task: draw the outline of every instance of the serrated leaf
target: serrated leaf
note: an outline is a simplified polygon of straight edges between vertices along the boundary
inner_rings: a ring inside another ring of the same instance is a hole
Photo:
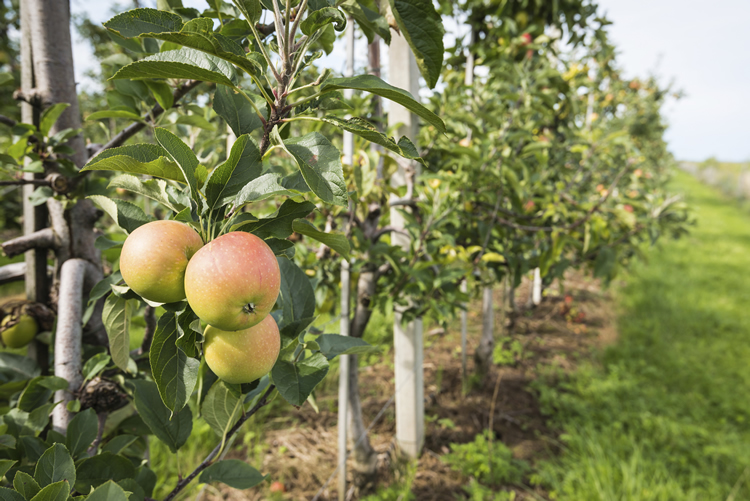
[[[43,488],[47,486],[65,480],[72,486],[76,480],[76,469],[72,457],[64,445],[57,443],[44,452],[37,463],[35,470],[34,477],[38,484]]]
[[[120,455],[116,455],[109,452],[105,452],[81,461],[78,465],[78,477],[75,483],[75,489],[81,492],[90,492],[92,487],[97,487],[104,484],[109,481],[118,481],[127,478],[133,478],[135,475],[135,468],[130,460]]]
[[[27,473],[22,471],[17,471],[13,479],[13,488],[24,497],[21,499],[30,500],[42,489],[33,477]],[[0,499],[6,499],[1,497],[0,497]]]
[[[4,477],[6,474],[13,466],[17,461],[9,459],[0,459],[0,478]]]
[[[263,7],[259,0],[233,0],[234,4],[238,7],[245,17],[249,22],[256,23],[260,20],[262,13]]]
[[[238,230],[250,232],[263,239],[271,237],[282,239],[289,237],[293,233],[292,225],[294,220],[300,218],[304,218],[314,210],[315,206],[313,203],[306,201],[299,203],[287,198],[275,214],[269,217],[258,220],[252,220],[242,224],[234,226],[232,231]]]
[[[68,499],[70,491],[70,485],[68,481],[63,480],[42,488],[30,501],[65,501]]]
[[[260,118],[250,103],[238,91],[226,86],[217,86],[216,91],[214,95],[213,106],[215,112],[224,119],[237,137],[250,133],[263,126]],[[251,95],[249,97],[254,100],[259,109],[263,109],[265,106],[264,98]]]
[[[189,406],[184,407],[171,418],[172,413],[164,404],[155,383],[144,380],[136,380],[132,382],[135,387],[134,395],[136,409],[145,423],[158,439],[167,445],[174,454],[185,443],[190,435],[192,428],[192,413]]]
[[[135,144],[104,150],[87,163],[81,171],[97,170],[121,172],[135,174],[144,174],[165,179],[174,180],[186,184],[185,178],[179,166],[169,158],[167,151],[159,145],[147,144]]]
[[[86,117],[86,120],[98,120],[114,118],[125,118],[137,121],[141,121],[142,117],[134,112],[125,110],[105,110],[92,113]]]
[[[349,14],[358,24],[367,37],[369,43],[373,43],[375,34],[383,38],[386,44],[390,46],[391,38],[390,28],[386,19],[381,14],[362,5],[356,0],[347,0],[340,4],[340,8]]]
[[[121,188],[146,197],[151,199],[163,205],[174,212],[178,212],[184,209],[184,206],[174,203],[167,192],[167,182],[161,179],[157,179],[143,180],[130,174],[121,174],[111,179],[108,188]]]
[[[186,405],[196,385],[200,361],[187,356],[176,344],[178,337],[177,321],[174,312],[167,311],[159,319],[150,351],[149,356],[153,377],[157,385],[159,392],[164,403],[170,411],[178,412]]]
[[[62,378],[53,376],[38,376],[30,381],[22,393],[18,400],[17,407],[23,411],[30,412],[39,407],[47,403],[56,390],[67,390],[69,385],[68,381]]]
[[[234,86],[235,73],[232,65],[224,60],[197,50],[185,47],[181,49],[162,52],[129,64],[120,69],[111,79],[141,79],[164,78],[188,79]]]
[[[159,105],[165,110],[170,109],[174,104],[174,95],[171,87],[167,83],[156,81],[144,80],[144,82]]]
[[[319,230],[309,221],[302,219],[298,219],[293,222],[292,227],[295,232],[305,235],[318,241],[323,243],[340,254],[345,257],[349,257],[350,247],[349,242],[345,235],[341,233],[331,232],[327,233]]]
[[[358,135],[363,138],[371,142],[382,146],[408,159],[416,160],[426,166],[425,161],[421,158],[417,149],[411,141],[406,136],[402,136],[397,142],[392,138],[378,131],[377,128],[365,120],[357,117],[349,119],[345,119],[333,116],[323,116],[322,120],[340,128]]]
[[[310,357],[296,363],[282,360],[277,361],[271,374],[280,394],[292,405],[301,406],[319,383],[323,380],[329,369],[329,365],[325,356],[319,353],[315,353]]]
[[[443,38],[445,33],[441,17],[434,7],[432,0],[389,0],[393,14],[402,34],[412,49],[421,73],[425,79],[429,88],[434,88],[439,78],[442,69],[444,50]]]
[[[15,491],[5,487],[0,487],[0,501],[27,501],[22,495]]]
[[[110,480],[93,490],[86,498],[87,501],[128,501],[129,499],[124,490],[117,484],[114,481]]]
[[[171,32],[178,31],[182,28],[183,24],[181,16],[170,12],[153,9],[143,8],[145,9],[134,9],[117,15],[104,23],[105,27],[117,32],[124,37],[132,38],[145,33]]]
[[[317,132],[312,132],[301,137],[288,139],[283,142],[275,128],[271,136],[271,141],[285,150],[294,158],[307,185],[319,198],[325,202],[341,206],[347,205],[348,195],[346,184],[343,175],[343,169],[339,150],[335,148],[326,137]]]
[[[209,177],[205,188],[206,204],[209,211],[214,210],[214,208],[224,205],[222,201],[235,195],[237,183],[231,183],[233,176],[236,179],[235,173],[248,143],[251,143],[251,148],[255,148],[248,135],[240,135],[232,146],[230,153],[226,161],[214,169]]]
[[[94,203],[111,217],[117,225],[128,233],[132,233],[137,228],[151,221],[151,220],[143,211],[140,207],[127,201],[115,199],[100,195],[91,195],[89,197]]]
[[[198,187],[195,173],[198,166],[199,162],[194,152],[182,140],[172,133],[165,129],[161,128],[154,128],[154,134],[157,141],[179,167],[184,178],[190,188],[194,201],[199,201],[198,192]]]
[[[74,458],[79,456],[87,450],[97,437],[98,429],[98,421],[96,413],[93,409],[89,408],[82,412],[76,414],[70,422],[66,431],[66,436],[65,443],[70,453]]]
[[[42,136],[48,136],[50,131],[61,115],[70,105],[69,103],[56,103],[44,110],[41,115],[40,119],[39,130]]]
[[[222,439],[223,444],[227,434],[233,425],[237,422],[243,411],[243,401],[241,392],[238,385],[233,385],[217,380],[208,391],[201,407],[201,413],[203,418]]]
[[[199,483],[221,482],[236,489],[248,489],[254,487],[264,481],[266,477],[253,467],[242,461],[233,459],[216,462],[204,470],[199,478]]]
[[[110,350],[110,354],[113,362],[123,371],[127,370],[129,361],[130,331],[132,308],[126,299],[113,294],[111,294],[106,298],[102,314],[102,320],[108,335]]]
[[[385,98],[397,103],[411,111],[423,119],[428,123],[436,127],[438,131],[444,133],[446,132],[445,125],[440,118],[420,103],[408,92],[388,84],[378,77],[371,75],[360,75],[352,77],[333,78],[326,81],[321,88],[321,92],[326,92],[345,89],[351,89],[369,92]]]
[[[189,115],[181,115],[176,118],[174,122],[175,124],[196,127],[207,130],[214,131],[216,130],[216,126],[212,123],[202,116],[195,114],[191,114]]]
[[[280,269],[281,280],[280,293],[280,299],[282,306],[282,316],[278,326],[281,330],[287,325],[313,316],[315,312],[315,298],[313,289],[308,276],[293,262],[285,258],[277,258]]]
[[[320,351],[329,360],[339,355],[354,354],[365,354],[379,351],[378,348],[373,346],[359,338],[334,334],[323,334],[316,338]]]
[[[334,7],[323,7],[323,8],[310,12],[305,20],[300,23],[300,29],[305,35],[309,36],[315,32],[328,25],[333,24],[335,30],[340,32],[344,30],[346,26],[346,19],[342,12]]]
[[[85,381],[89,380],[96,376],[100,372],[110,363],[111,357],[106,353],[98,353],[86,361],[82,369],[82,373]]]
[[[282,178],[279,174],[273,173],[269,173],[261,176],[246,184],[239,193],[234,200],[234,207],[235,209],[247,203],[260,201],[271,197],[280,196],[294,196],[299,194],[298,192],[289,190],[283,187],[280,183]]]

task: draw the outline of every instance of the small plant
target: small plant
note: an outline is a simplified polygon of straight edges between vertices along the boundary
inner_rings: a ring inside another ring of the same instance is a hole
[[[496,486],[502,484],[519,483],[529,468],[528,464],[524,461],[513,459],[511,450],[504,444],[490,439],[490,429],[481,434],[478,434],[473,441],[465,444],[451,444],[451,452],[443,456],[443,460],[453,469],[460,472],[465,476],[472,477],[484,485]]]

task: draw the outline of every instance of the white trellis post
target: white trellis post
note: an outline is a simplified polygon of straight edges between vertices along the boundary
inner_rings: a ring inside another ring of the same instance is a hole
[[[421,318],[405,324],[402,323],[402,312],[396,307],[394,325],[395,377],[396,438],[400,448],[407,455],[415,459],[419,454],[424,441],[424,398],[423,375],[423,331]],[[409,91],[417,100],[419,97],[419,71],[416,61],[406,40],[400,35],[394,33],[389,51],[389,80],[392,85]],[[401,124],[398,134],[405,135],[416,142],[418,122],[416,115],[396,104],[390,103],[388,118],[389,126]],[[405,186],[409,174],[401,163],[397,172],[391,179],[391,187]],[[404,218],[397,209],[391,208],[390,217],[393,228],[404,228],[405,224]],[[401,233],[393,232],[390,239],[393,243],[408,249],[410,245],[410,239]]]
[[[338,436],[338,501],[344,501],[346,497],[346,472],[348,411],[349,377],[349,356],[342,354],[339,358],[340,370],[339,376]],[[341,264],[341,295],[340,334],[344,336],[350,335],[350,266],[348,259],[344,257]],[[345,75],[352,76],[354,72],[354,49],[355,41],[354,34],[353,19],[349,17],[346,30],[347,56]],[[353,162],[354,139],[351,132],[345,131],[343,135],[344,163],[350,166]],[[352,89],[344,90],[345,99],[349,100],[352,96]],[[350,212],[355,209],[350,200],[349,205]]]

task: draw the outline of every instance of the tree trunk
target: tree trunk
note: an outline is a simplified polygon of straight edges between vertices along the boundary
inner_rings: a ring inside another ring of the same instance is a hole
[[[66,298],[59,303],[59,315],[56,333],[56,347],[68,346],[72,348],[55,352],[55,373],[69,380],[69,391],[62,394],[68,400],[71,393],[79,390],[81,365],[80,350],[74,349],[81,344],[80,312],[91,286],[102,278],[100,254],[94,245],[95,238],[94,225],[100,213],[89,200],[82,199],[66,210],[58,200],[50,199],[47,204],[52,227],[60,243],[56,251],[56,270],[60,273],[66,260],[77,257],[81,260],[65,268],[69,270],[63,282],[61,276],[60,291],[71,297],[69,302]],[[69,2],[64,0],[22,0],[23,15],[26,20],[21,38],[28,37],[31,58],[24,58],[24,62],[31,63],[34,86],[29,92],[29,97],[46,107],[56,103],[66,103],[70,105],[51,129],[51,134],[70,128],[81,129],[81,123],[75,83],[70,28],[70,13]],[[79,135],[70,140],[68,144],[74,151],[70,158],[80,168],[87,159],[83,137]],[[92,317],[87,328],[99,342],[107,342],[101,325],[101,308]],[[54,418],[54,427],[62,432],[71,416],[58,411]],[[80,283],[82,289],[79,295],[76,288]]]
[[[353,445],[354,458],[355,462],[353,474],[354,483],[360,489],[374,482],[377,474],[377,455],[370,442],[364,422],[359,390],[358,375],[358,359],[356,355],[350,355],[349,364],[349,406],[349,432]],[[363,270],[360,274],[357,285],[357,293],[355,310],[350,327],[350,333],[352,337],[362,338],[371,317],[370,301],[375,293],[376,281],[376,272],[372,270]]]

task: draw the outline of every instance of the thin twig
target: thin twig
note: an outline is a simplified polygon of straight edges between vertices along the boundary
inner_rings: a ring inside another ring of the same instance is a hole
[[[222,446],[225,442],[223,440],[222,443],[216,446],[202,462],[186,477],[180,480],[169,494],[165,497],[163,501],[171,501],[194,479],[204,470],[212,464],[214,459],[221,452]],[[271,385],[253,408],[243,415],[233,427],[226,433],[226,439],[231,438],[248,419],[268,403],[268,398],[275,388],[275,385]]]

